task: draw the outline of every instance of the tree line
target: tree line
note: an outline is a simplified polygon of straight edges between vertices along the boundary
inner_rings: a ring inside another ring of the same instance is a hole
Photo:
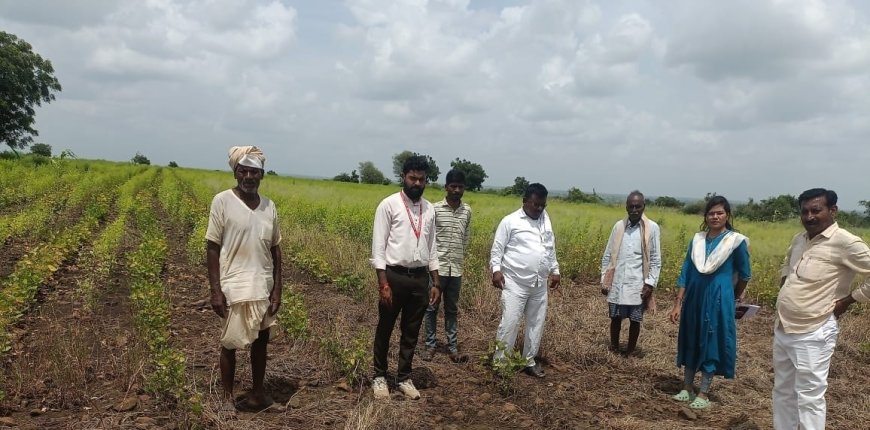
[[[369,184],[379,184],[388,185],[393,183],[394,179],[386,177],[371,161],[363,161],[358,164],[358,169],[350,172],[342,172],[332,178],[336,181]],[[466,177],[466,189],[473,191],[481,191],[484,181],[488,176],[480,164],[458,158],[450,162],[450,168],[462,171]],[[396,182],[401,182],[402,168],[406,160],[411,157],[418,156],[425,157],[429,164],[429,170],[427,178],[430,183],[436,184],[441,172],[435,160],[428,155],[405,150],[394,155],[392,159],[393,176]]]
[[[753,221],[780,222],[798,218],[800,214],[798,198],[790,194],[784,194],[757,201],[751,197],[746,203],[734,205],[733,216]],[[711,192],[706,195],[704,199],[693,202],[685,202],[673,197],[667,196],[657,197],[650,202],[653,206],[673,208],[688,214],[702,215],[707,201],[714,196],[716,192]],[[861,207],[861,212],[840,210],[837,216],[838,222],[845,225],[860,227],[870,227],[870,200],[862,200],[858,202]]]

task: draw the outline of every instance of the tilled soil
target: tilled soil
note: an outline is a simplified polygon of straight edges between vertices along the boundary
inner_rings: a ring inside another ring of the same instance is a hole
[[[218,413],[220,388],[217,368],[219,321],[209,307],[206,267],[188,263],[184,248],[186,232],[167,224],[171,247],[163,278],[173,305],[172,334],[174,345],[186,353],[189,393],[202,399],[201,413],[179,410],[146,394],[140,385],[143,357],[134,332],[124,270],[114,274],[93,314],[84,311],[74,288],[86,269],[69,261],[43,289],[39,306],[22,321],[14,350],[5,356],[3,388],[6,392],[0,416],[20,428],[186,428],[190,427],[256,429],[289,428],[309,429],[404,428],[451,429],[575,428],[612,429],[763,429],[772,427],[770,392],[772,385],[771,350],[773,316],[769,310],[738,325],[738,377],[733,380],[715,379],[711,397],[715,404],[710,411],[695,412],[669,399],[680,388],[681,372],[674,364],[677,327],[667,321],[667,297],[660,293],[660,313],[646,315],[640,340],[641,357],[624,358],[607,350],[608,323],[605,306],[595,287],[572,282],[552,296],[541,356],[547,376],[541,380],[517,374],[513,395],[501,394],[488,368],[481,364],[497,324],[497,293],[486,290],[481,300],[489,306],[463,304],[460,316],[460,348],[471,357],[468,363],[452,364],[442,350],[431,363],[415,358],[414,380],[424,398],[409,402],[396,393],[389,402],[373,402],[367,382],[351,388],[331,368],[317,339],[373,332],[377,317],[374,299],[359,302],[339,293],[333,285],[317,283],[285,263],[287,286],[303,293],[313,335],[311,340],[294,340],[283,334],[270,343],[266,383],[281,410],[257,413],[241,412],[233,420]],[[842,331],[832,367],[828,394],[829,428],[854,428],[856,423],[870,422],[870,406],[867,397],[870,314],[852,313],[841,320]],[[236,394],[242,398],[250,386],[249,353],[239,350]],[[398,327],[393,339],[390,362],[395,369]],[[443,340],[443,322],[439,317],[439,336]]]

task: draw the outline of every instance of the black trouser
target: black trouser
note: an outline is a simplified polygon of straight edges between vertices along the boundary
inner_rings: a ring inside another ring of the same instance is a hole
[[[387,358],[389,349],[390,339],[397,318],[401,312],[400,326],[401,332],[399,351],[397,381],[401,382],[409,378],[412,370],[412,362],[424,314],[428,305],[428,273],[425,268],[414,273],[409,273],[405,270],[401,271],[389,267],[385,270],[387,279],[392,291],[392,306],[387,306],[379,302],[378,308],[379,318],[375,336],[373,353],[374,377],[386,376],[387,370]]]

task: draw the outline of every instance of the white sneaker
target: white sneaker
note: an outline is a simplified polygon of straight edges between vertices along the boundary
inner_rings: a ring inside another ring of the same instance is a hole
[[[415,387],[411,379],[408,379],[398,384],[399,391],[403,393],[405,397],[412,400],[416,400],[421,398],[419,391]]]
[[[372,387],[374,398],[381,400],[389,399],[390,397],[388,386],[386,381],[384,377],[375,377],[372,383]]]

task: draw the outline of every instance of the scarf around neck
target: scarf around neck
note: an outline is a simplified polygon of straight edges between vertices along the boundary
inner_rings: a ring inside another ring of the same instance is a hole
[[[749,240],[745,235],[729,230],[724,233],[724,237],[720,241],[710,255],[706,255],[706,238],[707,232],[697,232],[693,238],[691,258],[693,263],[698,271],[703,274],[710,274],[719,269],[722,265],[739,245],[745,241],[749,246]]]
[[[610,260],[605,272],[603,285],[608,288],[612,286],[613,279],[621,248],[621,244],[629,217],[625,217],[622,221],[618,223],[610,238]],[[642,239],[641,243],[642,253],[643,278],[645,279],[649,276],[650,262],[650,248],[649,244],[650,238],[649,220],[644,213],[639,222],[641,231]]]

